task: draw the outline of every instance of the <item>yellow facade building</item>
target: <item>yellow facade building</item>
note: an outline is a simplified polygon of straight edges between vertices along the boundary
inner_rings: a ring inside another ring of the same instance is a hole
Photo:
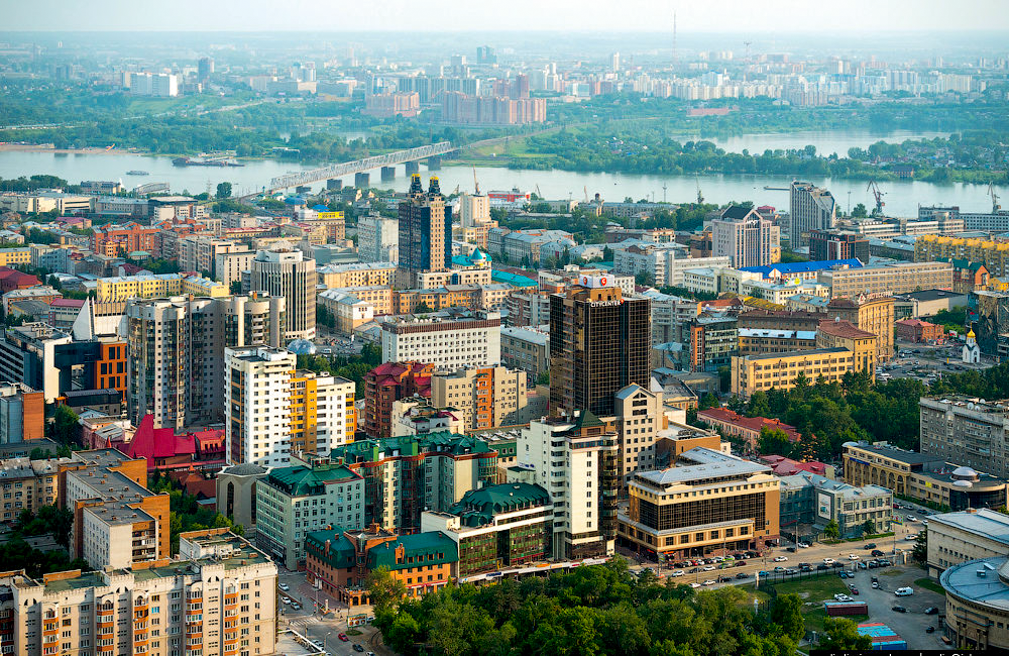
[[[766,391],[771,389],[788,390],[792,389],[801,373],[811,385],[821,379],[828,383],[842,380],[845,373],[855,370],[854,353],[845,348],[824,348],[802,351],[741,356],[732,356],[732,376],[731,393],[746,397],[757,391]]]
[[[395,279],[396,264],[383,262],[366,262],[324,266],[317,270],[319,281],[328,288],[383,286],[391,287]]]
[[[231,295],[229,287],[223,283],[196,276],[185,277],[181,274],[153,274],[124,277],[120,276],[97,279],[97,297],[99,302],[125,301],[132,298],[162,298],[191,295],[201,297],[219,298]]]
[[[983,263],[991,276],[1002,278],[1009,277],[1009,241],[995,241],[977,238],[967,238],[932,235],[922,235],[915,240],[914,251],[915,262],[927,262],[948,259],[964,259]]]
[[[816,348],[820,349],[837,348],[845,348],[853,353],[854,367],[855,372],[867,372],[871,377],[875,375],[877,356],[877,337],[874,333],[860,329],[848,321],[838,320],[830,321],[824,320],[819,326],[816,336]]]

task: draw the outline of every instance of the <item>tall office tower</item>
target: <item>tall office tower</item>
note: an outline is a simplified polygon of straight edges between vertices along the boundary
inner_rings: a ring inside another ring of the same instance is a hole
[[[772,243],[773,224],[770,220],[763,218],[754,210],[739,206],[731,206],[722,212],[721,218],[711,221],[713,252],[714,257],[728,256],[732,267],[738,268],[768,265],[772,263],[772,250],[777,244]]]
[[[126,305],[128,366],[126,399],[129,419],[137,425],[146,414],[154,414],[154,428],[168,427],[179,428],[198,423],[223,422],[226,404],[223,366],[225,348],[262,345],[279,346],[283,338],[285,298],[253,295],[218,298],[131,299]]]
[[[583,276],[580,285],[572,286],[565,295],[559,294],[551,296],[550,323],[550,354],[551,364],[550,403],[552,414],[563,412],[570,416],[577,410],[588,410],[599,416],[612,416],[614,412],[614,395],[625,386],[634,383],[648,389],[650,385],[649,362],[651,341],[649,300],[645,298],[624,299],[620,287],[611,287],[608,277]]]
[[[834,227],[836,218],[836,201],[829,190],[816,187],[810,183],[805,182],[793,181],[790,188],[789,240],[792,249],[805,245],[808,240],[808,233],[813,230],[829,230]]]
[[[358,217],[358,257],[361,262],[387,262],[396,263],[398,259],[398,223],[396,219],[373,215]]]
[[[452,221],[451,207],[446,205],[440,189],[437,177],[431,177],[428,192],[424,192],[419,174],[413,174],[408,198],[399,204],[399,263],[398,282],[405,287],[417,286],[417,276],[422,273],[446,271],[451,268]]]
[[[269,347],[226,349],[224,363],[228,401],[228,415],[226,423],[227,457],[229,464],[252,463],[268,467],[289,465],[291,447],[290,435],[292,406],[291,397],[291,380],[296,370],[296,355],[290,351]]]
[[[209,57],[204,57],[198,60],[198,80],[202,82],[208,79],[214,73],[215,67],[214,59]]]
[[[476,48],[477,65],[492,65],[497,63],[497,57],[494,48],[487,46],[480,46]]]
[[[263,250],[258,252],[252,262],[250,291],[265,291],[272,295],[286,297],[286,321],[285,340],[304,339],[311,339],[315,337],[317,275],[314,259],[304,259],[301,251],[271,251]]]
[[[538,484],[548,491],[553,507],[553,558],[569,560],[613,554],[617,528],[617,497],[619,484],[616,463],[618,451],[616,430],[611,419],[599,419],[590,412],[582,411],[572,418],[555,418],[533,421],[521,432],[517,442],[518,465],[507,469],[508,483]]]
[[[621,62],[620,53],[616,52],[611,55],[611,70],[616,73],[620,71]]]

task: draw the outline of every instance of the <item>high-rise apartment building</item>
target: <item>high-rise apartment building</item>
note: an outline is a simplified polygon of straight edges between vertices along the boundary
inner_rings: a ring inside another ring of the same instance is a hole
[[[221,298],[132,299],[126,303],[127,337],[127,415],[137,426],[145,414],[153,414],[155,428],[168,427],[179,428],[196,423],[223,421],[226,402],[223,364],[225,348],[261,345],[278,347],[283,339],[286,315],[284,298],[253,294]]]
[[[358,243],[358,259],[362,262],[383,262],[394,263],[398,262],[399,232],[397,219],[389,218],[376,215],[359,216],[357,225]]]
[[[328,455],[332,449],[353,441],[357,426],[354,401],[356,388],[354,382],[338,376],[322,375],[306,370],[297,370],[291,380],[291,449],[296,452]]]
[[[291,351],[269,347],[226,349],[224,365],[228,400],[228,415],[226,423],[227,455],[229,464],[252,463],[264,466],[287,466],[292,448],[291,437],[291,380],[296,370],[296,357]]]
[[[257,253],[251,265],[250,291],[265,291],[271,295],[284,297],[286,301],[286,320],[285,340],[308,339],[315,337],[317,276],[314,259],[305,259],[300,251],[270,251],[264,250]]]
[[[476,430],[523,423],[523,411],[527,404],[527,373],[520,370],[511,370],[501,365],[490,367],[464,367],[452,372],[439,372],[431,377],[431,404],[437,408],[451,408],[460,413],[465,430]]]
[[[424,192],[419,174],[413,174],[407,199],[400,203],[398,220],[399,240],[399,274],[402,287],[418,287],[418,273],[449,271],[451,267],[452,220],[451,207],[447,205],[441,193],[437,177],[431,177],[428,190]]]
[[[790,187],[789,234],[790,246],[794,249],[807,243],[809,233],[814,230],[829,230],[834,227],[836,219],[836,201],[829,190],[816,187],[810,183],[805,182],[793,181]]]
[[[633,383],[649,388],[649,368],[651,340],[649,300],[644,298],[623,298],[621,288],[609,286],[607,276],[596,278],[584,276],[580,285],[572,286],[565,295],[558,294],[551,297],[550,336],[551,379],[550,384],[550,403],[553,414],[562,411],[571,416],[577,410],[587,410],[599,416],[612,416],[614,409],[614,395],[622,388]]]
[[[711,221],[712,233],[713,253],[715,257],[729,256],[731,266],[736,268],[768,265],[772,263],[772,250],[777,244],[777,227],[768,219],[761,217],[755,210],[733,205],[724,210],[720,219]]]
[[[987,401],[977,398],[960,397],[938,398],[922,397],[920,401],[920,449],[923,454],[927,454],[993,474],[1002,478],[1009,478],[1009,445],[1006,440],[1009,435],[1009,402]]]
[[[226,529],[211,529],[180,534],[180,555],[175,561],[166,558],[128,568],[58,571],[33,580],[22,570],[0,575],[0,590],[8,606],[0,636],[6,653],[30,656],[65,654],[92,656],[138,654],[161,656],[198,653],[207,656],[267,655],[275,652],[277,629],[277,567],[268,557]]]
[[[616,534],[618,479],[616,462],[618,451],[616,430],[612,421],[601,420],[587,410],[570,419],[558,418],[531,422],[528,428],[522,430],[517,443],[518,464],[507,471],[509,482],[539,485],[550,494],[553,517],[552,558],[574,560],[613,553]]]

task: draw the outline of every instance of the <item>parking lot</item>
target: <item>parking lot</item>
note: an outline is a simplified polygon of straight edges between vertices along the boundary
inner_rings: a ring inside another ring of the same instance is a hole
[[[869,610],[869,622],[881,622],[889,626],[908,643],[909,649],[942,649],[947,647],[940,639],[943,634],[939,618],[945,615],[945,600],[943,596],[916,585],[914,581],[925,576],[924,571],[915,566],[878,570],[859,570],[852,579],[845,580],[846,584],[854,582],[860,593],[856,600],[865,602]],[[896,589],[905,586],[911,587],[914,591],[911,596],[898,597],[893,593]],[[930,607],[938,608],[938,614],[926,615],[923,610]],[[879,579],[879,589],[872,589],[871,584],[872,575]],[[906,614],[892,611],[893,606],[901,606],[907,609]],[[936,627],[935,632],[930,634],[925,632],[928,626]]]

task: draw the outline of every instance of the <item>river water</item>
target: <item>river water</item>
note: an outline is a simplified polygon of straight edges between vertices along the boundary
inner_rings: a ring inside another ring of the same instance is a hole
[[[747,201],[782,208],[789,206],[786,191],[764,190],[764,186],[786,188],[791,177],[726,175],[674,176],[510,170],[506,168],[478,167],[475,172],[482,191],[518,188],[552,199],[569,198],[579,199],[599,193],[605,200],[650,199],[681,203],[696,201],[698,185],[706,202]],[[153,182],[168,182],[174,192],[201,193],[223,181],[232,182],[236,196],[261,190],[274,176],[315,167],[271,160],[247,161],[241,168],[177,167],[166,157],[121,153],[60,155],[50,152],[0,151],[0,177],[6,178],[51,173],[75,183],[85,180],[121,180],[127,188]],[[879,140],[894,142],[912,138],[932,138],[945,133],[915,133],[899,131],[883,135],[865,130],[782,133],[777,135],[759,134],[710,140],[729,151],[759,153],[766,149],[800,148],[812,143],[819,153],[846,153],[849,147],[865,147]],[[991,207],[985,185],[941,184],[908,181],[883,183],[888,216],[916,216],[918,205],[957,204],[965,211],[984,211]],[[808,181],[831,189],[843,209],[859,202],[872,209],[873,199],[864,182],[813,178]],[[438,174],[443,192],[472,190],[474,170],[464,166],[445,166]],[[409,181],[400,165],[395,180],[381,182],[377,171],[371,172],[371,186],[406,191]],[[149,171],[149,176],[127,176],[129,170]],[[353,184],[353,178],[344,179],[345,184]],[[316,183],[313,187],[320,190],[324,183]],[[425,178],[430,174],[421,167]]]

